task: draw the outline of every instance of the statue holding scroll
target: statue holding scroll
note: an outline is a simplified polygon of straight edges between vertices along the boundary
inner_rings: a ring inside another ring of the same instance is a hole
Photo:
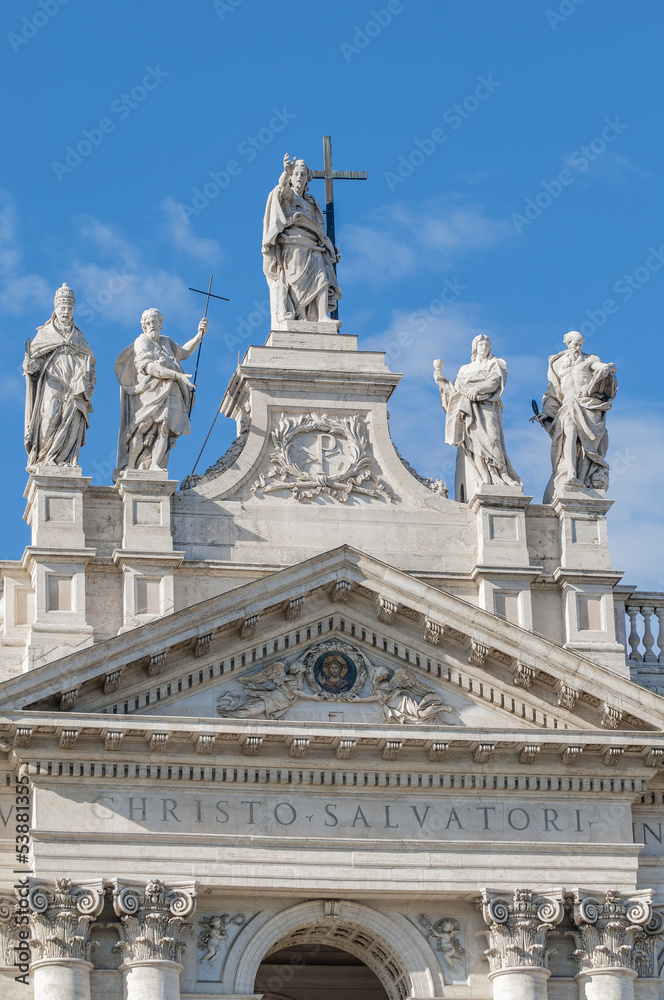
[[[458,501],[467,502],[480,484],[521,487],[521,483],[507,456],[502,423],[502,396],[507,378],[507,364],[493,355],[490,338],[481,334],[472,340],[471,363],[460,367],[456,380],[452,383],[443,376],[443,361],[434,361],[434,377],[440,389],[441,401],[446,414],[445,442],[457,446],[457,464],[455,494]]]

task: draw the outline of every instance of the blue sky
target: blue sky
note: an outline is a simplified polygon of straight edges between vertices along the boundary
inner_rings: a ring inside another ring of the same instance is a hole
[[[25,340],[50,316],[53,290],[65,280],[77,291],[77,320],[98,358],[94,416],[81,464],[94,483],[109,483],[115,456],[119,410],[114,358],[137,335],[141,310],[154,304],[165,314],[164,332],[182,342],[194,334],[202,304],[187,286],[204,287],[211,271],[218,291],[232,302],[212,304],[192,433],[172,452],[171,473],[181,479],[189,472],[238,358],[249,343],[263,343],[268,331],[259,238],[266,195],[277,181],[285,151],[321,167],[323,134],[332,134],[335,167],[368,171],[369,181],[337,184],[337,223],[344,332],[359,334],[361,349],[387,349],[389,367],[405,375],[390,405],[394,442],[420,473],[453,481],[454,454],[443,442],[443,416],[431,374],[433,357],[444,357],[448,376],[468,359],[471,338],[482,330],[510,367],[504,425],[510,458],[538,503],[549,475],[549,439],[529,421],[531,400],[545,389],[547,356],[561,349],[565,331],[582,328],[587,349],[618,365],[620,389],[609,419],[613,473],[610,537],[614,562],[638,588],[664,589],[660,497],[664,488],[661,323],[664,282],[661,97],[664,87],[661,47],[664,10],[656,0],[627,4],[618,0],[382,0],[288,5],[267,0],[116,0],[112,3],[52,0],[5,0],[0,13],[5,152],[0,179],[0,334],[3,359],[0,405],[4,429],[3,558],[19,558],[29,535],[22,524],[24,473],[22,359]],[[235,435],[234,424],[220,417],[201,464],[212,465]]]

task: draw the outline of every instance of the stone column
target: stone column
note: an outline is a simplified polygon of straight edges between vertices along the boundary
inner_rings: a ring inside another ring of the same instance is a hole
[[[653,918],[650,890],[625,896],[615,890],[599,895],[592,895],[578,889],[574,895],[573,914],[575,929],[573,934],[577,947],[575,953],[579,970],[577,977],[580,1000],[634,1000],[634,981],[637,977],[637,961],[641,956],[641,949],[635,945],[635,937],[640,937]]]
[[[116,887],[114,894],[114,908],[122,923],[122,940],[119,945],[124,955],[124,962],[120,968],[124,975],[126,1000],[180,1000],[180,974],[183,968],[179,961],[184,945],[180,938],[194,927],[185,919],[193,913],[195,904],[194,887],[167,889],[160,880],[150,880],[143,890],[130,886]]]
[[[30,913],[31,944],[33,956],[31,970],[34,986],[34,1000],[91,1000],[90,975],[93,965],[90,961],[90,952],[96,943],[89,940],[89,928],[102,911],[104,899],[102,887],[74,887],[70,879],[56,879],[54,891],[43,885],[33,885],[27,894]]]
[[[489,929],[485,932],[489,945],[484,954],[490,965],[489,979],[493,982],[493,1000],[547,1000],[548,963],[547,938],[564,916],[562,893],[554,895],[535,895],[531,890],[516,889],[511,897],[485,890],[482,899],[482,908],[484,919]]]

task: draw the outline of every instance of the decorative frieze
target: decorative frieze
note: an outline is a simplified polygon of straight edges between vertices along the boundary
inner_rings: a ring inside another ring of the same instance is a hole
[[[637,950],[634,939],[649,923],[653,917],[650,890],[626,896],[612,889],[603,894],[591,895],[579,890],[570,902],[575,926],[571,932],[576,944],[575,956],[580,973],[608,969],[625,969],[636,971]]]
[[[562,895],[537,895],[528,889],[516,889],[512,896],[495,894],[485,890],[482,899],[482,913],[489,930],[479,932],[486,937],[489,945],[484,954],[492,972],[523,967],[547,968],[549,952],[546,946],[548,936],[563,919],[564,909]]]
[[[379,595],[378,598],[378,612],[377,614],[378,620],[386,624],[391,624],[397,611],[398,605],[384,597]]]
[[[212,632],[197,636],[194,643],[193,652],[194,657],[198,658],[208,653],[210,648],[213,634]]]
[[[33,949],[33,959],[89,960],[91,950],[97,943],[89,940],[89,929],[103,909],[104,895],[100,888],[76,887],[69,878],[56,879],[54,889],[38,884],[32,886],[28,893],[31,937],[30,944]]]
[[[468,662],[476,666],[483,666],[489,651],[489,647],[485,644],[475,639],[471,639],[470,647],[468,651]]]
[[[612,730],[617,729],[622,719],[623,713],[617,709],[611,706],[607,703],[603,703],[603,712],[601,720],[601,727]]]
[[[285,620],[290,621],[298,618],[301,614],[304,601],[304,597],[297,597],[289,600],[285,612]]]
[[[614,767],[618,765],[624,753],[624,747],[610,747],[605,752],[603,756],[603,762],[605,766]]]
[[[194,912],[195,900],[194,892],[189,889],[168,889],[162,881],[156,879],[148,882],[144,891],[130,886],[115,889],[113,895],[114,912],[120,917],[122,928],[122,939],[116,947],[123,953],[125,963],[150,962],[157,960],[179,962],[185,943],[180,939],[192,930],[194,926],[186,920]]]
[[[561,682],[558,689],[558,706],[569,711],[574,711],[579,695],[579,691]]]
[[[517,660],[515,674],[513,680],[514,685],[529,691],[535,676],[535,669]]]
[[[103,691],[104,695],[110,695],[118,691],[120,684],[120,680],[124,669],[121,667],[105,674],[103,681]]]
[[[423,636],[424,640],[434,645],[438,645],[444,632],[444,626],[427,617],[425,619]]]
[[[644,760],[645,766],[656,768],[662,766],[664,763],[664,749],[658,749],[652,748],[647,751]]]
[[[32,727],[23,727],[19,726],[16,730],[14,741],[14,747],[18,749],[24,749],[30,747],[32,735]]]

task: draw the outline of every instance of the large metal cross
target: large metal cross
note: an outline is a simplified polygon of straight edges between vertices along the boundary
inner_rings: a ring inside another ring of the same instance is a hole
[[[206,300],[204,318],[207,318],[208,309],[210,297],[229,302],[229,299],[212,293],[211,291],[213,276],[211,275],[209,280],[209,284],[207,292],[190,287],[189,290],[206,295]],[[199,344],[193,382],[194,386],[189,405],[188,414],[190,416],[192,410],[196,388],[196,382],[201,354],[202,344],[202,339]]]
[[[324,170],[312,170],[312,178],[325,180],[325,204],[326,226],[327,236],[335,247],[335,226],[334,203],[333,180],[354,179],[363,180],[367,179],[367,173],[363,171],[334,171],[332,165],[331,136],[324,136],[323,140],[324,160]],[[331,315],[331,319],[338,319],[338,310],[336,307]]]

